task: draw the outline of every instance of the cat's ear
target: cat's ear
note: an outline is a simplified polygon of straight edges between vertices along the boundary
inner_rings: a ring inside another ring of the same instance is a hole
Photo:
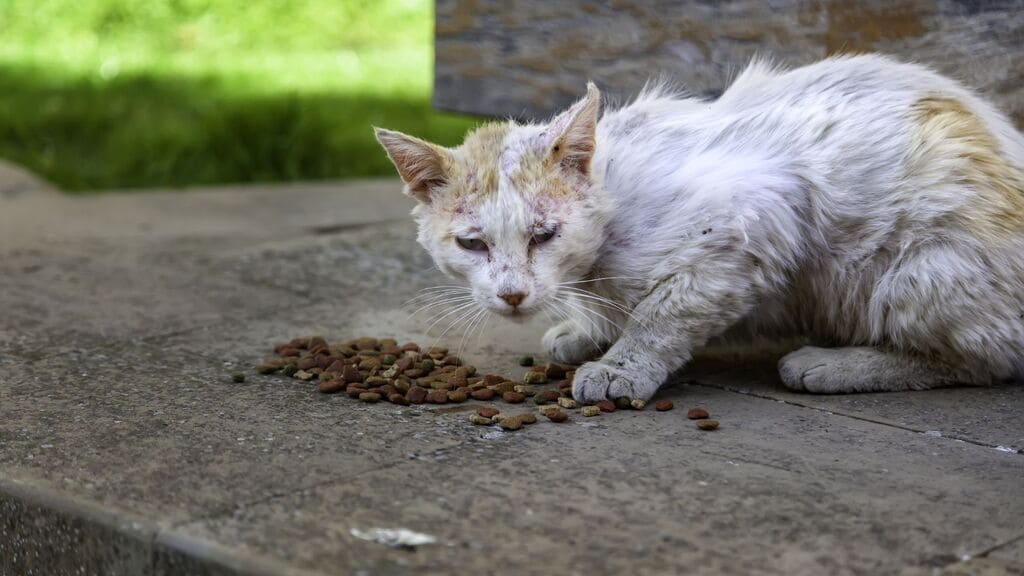
[[[451,165],[451,152],[445,148],[399,132],[374,127],[375,136],[387,153],[406,185],[406,193],[424,203],[430,203],[432,192],[446,183]]]
[[[591,161],[595,148],[596,130],[601,104],[600,92],[594,83],[588,82],[586,96],[551,121],[546,132],[549,136],[548,144],[552,159],[558,162],[569,169],[578,171],[584,175],[589,175]]]

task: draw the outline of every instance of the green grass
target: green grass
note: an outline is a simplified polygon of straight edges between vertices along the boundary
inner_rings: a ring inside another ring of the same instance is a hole
[[[24,165],[68,190],[79,190],[352,177],[395,173],[372,137],[371,124],[410,132],[444,144],[455,144],[474,121],[430,109],[432,2],[428,0],[359,1],[327,0],[0,0],[0,155]]]

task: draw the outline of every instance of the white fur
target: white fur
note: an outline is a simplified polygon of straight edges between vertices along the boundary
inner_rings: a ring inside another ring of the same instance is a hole
[[[564,296],[557,284],[567,281],[613,303],[601,304],[584,294],[567,306],[571,318],[550,330],[543,343],[558,361],[581,362],[608,348],[600,360],[583,365],[575,374],[574,395],[583,403],[618,395],[648,399],[672,372],[680,368],[712,338],[741,334],[802,335],[821,345],[858,347],[824,351],[811,347],[783,358],[779,371],[788,387],[823,392],[924,388],[955,383],[985,383],[1024,374],[1024,231],[995,243],[983,239],[956,217],[978,194],[952,177],[953,165],[936,165],[925,180],[908,179],[905,162],[916,126],[908,110],[923,97],[938,95],[959,100],[994,136],[1006,161],[1024,168],[1024,138],[1003,115],[959,84],[921,67],[876,56],[837,57],[787,72],[754,62],[716,102],[687,99],[658,88],[645,91],[635,102],[604,114],[597,127],[590,188],[583,202],[555,207],[569,237],[549,249],[558,256],[542,263],[505,258],[516,272],[506,276],[460,268],[478,291],[494,294],[493,283],[520,279],[537,295],[533,310]],[[502,249],[520,253],[524,228],[533,216],[534,191],[518,190],[505,178],[496,198],[473,214],[475,224],[491,231]],[[515,127],[507,138],[502,170],[512,171],[523,151],[546,143],[542,126]]]

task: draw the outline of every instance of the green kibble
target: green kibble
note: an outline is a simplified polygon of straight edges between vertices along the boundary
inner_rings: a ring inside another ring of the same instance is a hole
[[[389,354],[385,354],[380,357],[381,361],[384,365],[392,365],[396,360],[395,356]]]
[[[283,375],[289,377],[293,377],[298,370],[297,365],[295,364],[286,364],[282,370]]]
[[[630,398],[626,397],[619,397],[614,400],[616,407],[620,409],[629,409],[632,407]]]
[[[237,373],[233,373],[231,377],[233,382],[237,383],[241,383],[245,382],[246,376],[245,378],[245,374],[240,372],[235,372]]]
[[[518,365],[525,367],[529,367],[534,365],[534,357],[527,355],[519,358]]]
[[[426,359],[422,361],[420,368],[425,372],[429,372],[435,370],[435,362],[431,359]]]

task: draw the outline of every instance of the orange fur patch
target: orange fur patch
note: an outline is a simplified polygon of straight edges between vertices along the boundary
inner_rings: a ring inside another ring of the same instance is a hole
[[[919,99],[910,109],[918,127],[914,135],[907,169],[913,176],[929,175],[941,182],[953,178],[956,184],[969,187],[977,193],[977,199],[971,205],[971,214],[963,214],[977,231],[988,237],[1004,237],[1024,231],[1024,171],[1003,157],[999,144],[977,116],[956,99],[940,96],[933,96]]]

